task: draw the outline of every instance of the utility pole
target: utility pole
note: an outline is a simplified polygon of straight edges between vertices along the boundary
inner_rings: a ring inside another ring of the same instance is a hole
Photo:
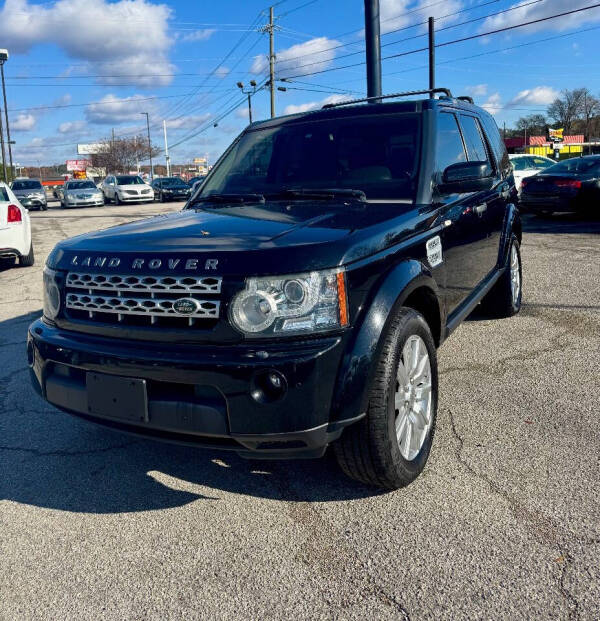
[[[269,59],[270,73],[270,96],[271,118],[275,118],[275,64],[274,41],[274,9],[271,5],[270,10],[269,35],[270,47]]]
[[[115,161],[115,131],[113,127],[112,129],[111,151],[111,168],[114,169],[107,172],[116,172]]]
[[[6,159],[5,145],[2,118],[1,111],[0,113],[0,139],[2,155],[2,177],[5,182],[7,182]]]
[[[429,53],[429,90],[432,91],[435,89],[435,22],[434,17],[428,17]]]
[[[6,123],[6,127],[7,141],[10,165],[11,178],[13,174],[13,163],[11,143],[10,129],[7,106],[7,102],[5,82],[4,71],[4,64],[8,57],[8,51],[4,54],[0,53],[0,69],[2,84],[5,117]],[[6,162],[5,165],[6,168]]]
[[[379,0],[364,0],[365,12],[365,32],[366,54],[367,78],[367,97],[379,97],[382,93],[381,70],[380,18],[379,5]],[[381,100],[373,99],[370,103],[376,103]]]
[[[280,28],[275,25],[274,8],[272,5],[269,10],[269,23],[262,27],[260,31],[269,33],[269,65],[270,81],[269,79],[270,95],[271,118],[275,118],[275,58],[276,60],[274,49],[274,32]]]
[[[154,177],[153,170],[152,155],[152,151],[150,134],[149,117],[149,113],[145,112],[140,113],[146,116],[147,124],[148,146],[149,150],[150,168],[150,175],[151,181]]]
[[[504,122],[503,125],[503,138],[505,141],[506,137],[506,122]]]
[[[166,162],[167,176],[169,177],[171,176],[170,159],[168,148],[167,133],[166,120],[163,120],[164,139],[165,149]]]

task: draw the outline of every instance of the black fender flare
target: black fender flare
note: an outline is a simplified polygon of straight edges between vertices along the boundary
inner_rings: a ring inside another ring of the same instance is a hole
[[[498,261],[498,267],[502,268],[507,264],[510,241],[513,234],[515,234],[520,244],[522,240],[522,227],[520,211],[516,204],[510,203],[507,208],[500,245]]]
[[[439,289],[428,268],[417,260],[409,259],[398,264],[387,273],[379,282],[379,286],[374,288],[374,293],[366,302],[367,310],[359,325],[355,326],[351,337],[346,343],[345,352],[340,363],[332,403],[330,418],[331,422],[359,417],[367,410],[369,390],[374,376],[374,367],[380,353],[384,337],[387,333],[394,310],[405,302],[412,293],[419,288],[426,287],[441,301],[441,295]],[[441,316],[444,307],[443,303],[438,304]],[[440,316],[440,325],[443,326],[443,317]]]

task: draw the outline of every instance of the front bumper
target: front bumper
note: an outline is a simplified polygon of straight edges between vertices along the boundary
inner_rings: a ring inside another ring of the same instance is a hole
[[[19,198],[19,201],[25,208],[30,209],[41,208],[47,206],[47,200],[42,198]]]
[[[84,207],[99,206],[103,206],[105,203],[103,198],[98,199],[82,199],[70,200],[64,202],[67,207]]]
[[[167,441],[235,451],[245,457],[272,458],[308,458],[321,456],[329,443],[338,438],[346,426],[362,418],[330,422],[330,411],[336,377],[343,350],[343,338],[336,336],[305,342],[250,345],[211,346],[186,344],[170,346],[164,343],[126,342],[63,331],[38,320],[29,328],[28,351],[32,382],[37,392],[49,402],[65,411],[118,430]],[[147,406],[145,415],[134,420],[119,408],[100,415],[92,410],[88,387],[90,376],[98,375],[146,381]],[[261,392],[265,382],[273,373],[280,378],[283,389],[275,397]]]
[[[132,202],[139,202],[154,201],[154,194],[140,195],[135,195],[137,196],[129,195],[123,195],[119,194],[119,200],[125,203]]]

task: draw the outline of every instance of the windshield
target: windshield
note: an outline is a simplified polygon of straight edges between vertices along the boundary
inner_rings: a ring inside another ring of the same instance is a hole
[[[563,173],[600,174],[600,158],[592,157],[581,157],[565,160],[550,167],[546,168],[544,172],[550,174]]]
[[[66,189],[68,190],[81,189],[92,189],[96,190],[97,189],[95,185],[92,181],[77,181],[73,182],[69,182]]]
[[[215,194],[261,194],[266,198],[288,189],[349,189],[362,190],[369,199],[413,199],[416,185],[419,137],[419,118],[415,115],[381,115],[376,117],[368,116],[317,121],[246,131],[205,182],[198,196],[205,197]]]
[[[130,175],[132,176],[116,176],[116,181],[117,185],[135,185],[144,184],[144,181],[138,176]]]
[[[531,162],[528,157],[521,157],[517,158],[510,159],[514,170],[519,171],[525,170],[529,169],[533,167]]]
[[[174,178],[165,178],[161,180],[163,187],[188,187],[186,183],[181,179],[176,177],[172,177]]]
[[[13,182],[12,189],[15,190],[41,190],[42,186],[40,182],[33,180],[25,180],[23,181],[17,181]]]

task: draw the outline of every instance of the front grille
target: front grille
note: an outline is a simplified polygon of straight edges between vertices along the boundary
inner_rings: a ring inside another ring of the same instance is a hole
[[[139,195],[137,191],[127,190],[125,190],[124,193],[128,195],[134,196],[138,196]]]
[[[167,326],[173,328],[194,326],[209,328],[218,320],[220,311],[220,301],[217,296],[221,293],[222,279],[218,277],[177,276],[142,276],[69,272],[66,279],[65,304],[68,316],[73,319],[107,323],[144,326],[155,325]],[[191,313],[183,315],[176,312],[173,303],[182,298],[190,298],[196,301],[196,307]]]

